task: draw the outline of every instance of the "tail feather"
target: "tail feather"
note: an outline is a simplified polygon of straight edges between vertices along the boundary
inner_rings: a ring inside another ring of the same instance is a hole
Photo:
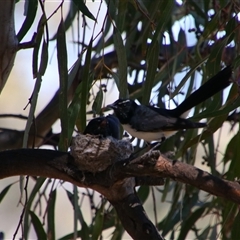
[[[186,119],[178,118],[176,125],[177,127],[178,125],[178,129],[188,129],[203,128],[207,126],[207,124],[205,123],[198,122],[194,122],[188,119]]]
[[[232,66],[228,66],[214,76],[193,93],[186,99],[176,108],[172,110],[171,111],[174,116],[178,117],[188,111],[192,108],[208,99],[217,93],[229,86],[231,82],[230,83],[230,78],[232,74]]]

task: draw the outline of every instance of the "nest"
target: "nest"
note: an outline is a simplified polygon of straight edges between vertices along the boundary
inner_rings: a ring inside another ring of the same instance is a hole
[[[74,164],[79,170],[92,172],[94,173],[104,171],[108,167],[116,162],[129,158],[133,151],[133,147],[131,143],[127,140],[118,140],[111,137],[103,138],[101,136],[85,135],[79,134],[73,139],[70,152],[74,159]]]

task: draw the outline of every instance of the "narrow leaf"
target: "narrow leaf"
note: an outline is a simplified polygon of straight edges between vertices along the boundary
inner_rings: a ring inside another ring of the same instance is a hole
[[[222,55],[229,38],[229,36],[226,36],[224,39],[219,42],[216,43],[212,49],[207,62],[206,64],[207,74],[208,76],[212,76],[210,74],[214,75],[215,74],[220,70],[220,64],[222,59]]]
[[[74,194],[73,194],[67,190],[66,191],[67,195],[74,209],[75,209],[77,218],[80,223],[82,228],[80,233],[79,231],[78,234],[82,234],[77,237],[81,237],[83,239],[88,239],[89,237],[90,231],[89,233],[89,228],[87,224],[84,219],[81,209],[80,210],[79,205],[76,209],[74,203]]]
[[[84,128],[85,130],[86,122],[86,109],[88,96],[89,90],[90,73],[91,55],[92,51],[92,47],[93,39],[91,39],[89,43],[86,55],[85,60],[83,71],[83,79],[81,83],[82,85],[81,99],[80,118],[80,131],[83,132]]]
[[[57,192],[55,188],[50,194],[50,196],[48,202],[48,207],[47,220],[48,234],[47,232],[48,239],[55,239],[55,210],[56,196]]]
[[[18,41],[20,42],[23,38],[28,32],[32,25],[36,16],[36,14],[38,6],[38,0],[29,0],[24,3],[27,4],[27,10],[26,17],[21,27],[21,28],[17,34]]]
[[[58,239],[59,240],[65,240],[74,239],[74,233],[69,233],[71,234],[68,234]],[[78,230],[80,231],[77,231],[77,237],[81,238],[79,239],[83,239],[82,236],[82,230]]]
[[[196,221],[200,219],[204,212],[210,205],[212,203],[206,203],[200,208],[193,212],[190,217],[184,220],[184,223],[178,238],[179,240],[184,239],[186,239],[188,233],[194,225]]]
[[[10,188],[13,184],[10,184],[7,186],[1,191],[0,196],[0,204],[1,202],[9,190]]]
[[[138,196],[140,199],[143,204],[147,199],[149,195],[150,191],[149,186],[140,186],[137,192]]]
[[[154,86],[154,79],[157,72],[158,61],[159,53],[159,42],[154,43],[152,42],[149,49],[147,56],[147,63],[148,67],[146,79],[144,83],[143,92],[143,98],[142,103],[144,104],[148,104],[149,102],[150,97],[152,89]]]
[[[37,31],[37,35],[35,41],[34,50],[33,48],[32,66],[32,70],[33,78],[35,78],[37,77],[38,69],[38,56],[40,48],[41,41],[43,36],[44,29],[44,25],[46,20],[46,18],[45,14],[43,14],[38,24]],[[43,68],[43,67],[44,66],[40,67]]]
[[[104,204],[105,206],[104,202],[101,207],[98,209],[97,209],[95,218],[93,227],[92,232],[92,240],[98,240],[102,233],[103,228],[104,214]]]
[[[42,48],[41,60],[39,70],[40,75],[44,75],[45,72],[47,67],[48,59],[48,43],[44,40],[46,39],[43,39]]]
[[[203,33],[201,37],[203,39],[207,39],[215,30],[216,32],[217,25],[218,27],[219,17],[221,12],[219,11],[220,12],[216,12],[216,13],[212,19],[208,22],[207,23],[204,29]]]
[[[27,206],[25,211],[24,220],[24,239],[28,239],[28,235],[30,227],[29,226],[29,217],[30,209],[32,205],[33,201],[35,197],[39,191],[39,190],[43,184],[46,178],[40,177],[39,177],[36,182],[32,191],[31,192],[30,197],[29,195]]]
[[[92,106],[92,110],[94,114],[100,114],[103,100],[103,92],[101,88],[100,88],[97,94]]]
[[[68,109],[68,142],[70,142],[72,137],[73,132],[76,121],[77,118],[80,110],[80,105],[79,101],[76,101],[71,103]]]
[[[59,149],[63,151],[66,151],[68,147],[68,129],[67,106],[68,102],[67,101],[68,79],[67,58],[67,51],[66,44],[65,29],[63,20],[61,18],[61,21],[58,28],[57,35],[57,55],[58,61],[59,79],[60,83],[59,96],[59,108],[61,127],[62,131],[61,132],[59,145]]]
[[[77,11],[78,13],[78,9],[77,7],[73,1],[72,2],[71,0],[70,5],[66,18],[64,22],[65,30],[66,31],[71,27],[73,26],[73,22],[75,18]],[[51,41],[56,39],[57,37],[57,33],[50,39]]]
[[[86,6],[83,0],[72,0],[78,8],[79,10],[80,11],[85,15],[91,19],[95,21],[97,20],[95,18]]]
[[[47,235],[45,231],[41,222],[37,216],[33,211],[30,211],[31,221],[33,225],[35,232],[37,236],[37,239],[46,240],[47,240]]]
[[[119,83],[118,88],[120,95],[119,97],[122,98],[126,98],[128,97],[128,93],[127,72],[127,61],[126,52],[121,35],[118,29],[114,28],[114,35],[113,33],[114,45],[117,53],[119,72]]]

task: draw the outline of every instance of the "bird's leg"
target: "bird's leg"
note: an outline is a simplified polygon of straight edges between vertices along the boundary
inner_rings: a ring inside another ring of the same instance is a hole
[[[152,144],[150,144],[150,147],[149,152],[151,152],[158,148],[166,139],[165,137],[162,137],[161,141],[156,142]]]
[[[161,145],[162,141],[160,142],[156,142],[150,145],[150,147],[149,151],[152,151],[159,147]]]

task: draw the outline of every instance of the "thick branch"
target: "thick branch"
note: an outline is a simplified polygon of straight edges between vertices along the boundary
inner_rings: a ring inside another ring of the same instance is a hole
[[[39,176],[51,178],[61,179],[75,184],[81,187],[85,187],[83,184],[79,183],[63,172],[61,172],[57,169],[51,166],[51,162],[56,161],[62,162],[66,162],[71,161],[72,157],[69,153],[42,149],[21,149],[19,150],[12,150],[0,152],[0,179],[6,178],[12,176],[24,175]]]
[[[123,181],[129,178],[136,177],[142,179],[145,177],[153,178],[156,183],[158,179],[165,178],[170,178],[173,180],[189,184],[214,195],[227,199],[236,203],[240,204],[240,186],[239,182],[225,180],[212,175],[195,167],[182,162],[170,160],[156,151],[150,152],[140,157],[133,160],[128,160],[110,161],[105,157],[106,161],[110,164],[106,170],[94,173],[87,171],[83,171],[81,164],[68,153],[39,149],[23,149],[0,152],[0,179],[17,175],[28,175],[41,176],[60,179],[71,182],[81,187],[88,187],[96,190],[106,196],[112,201],[118,197],[111,199],[112,193],[109,194],[110,189],[115,183]],[[103,164],[103,158],[98,156],[93,156],[97,166],[99,162]],[[92,148],[90,139],[89,144],[86,148]],[[111,144],[107,140],[104,144]],[[159,179],[159,184],[163,181]],[[94,164],[93,160],[91,163]],[[111,149],[112,147],[107,148]]]
[[[161,240],[165,239],[162,236],[161,237],[153,224],[148,218],[137,195],[135,193],[129,195],[125,198],[117,202],[111,202],[113,206],[114,206],[123,225],[126,231],[132,236],[134,236],[134,239],[140,239],[157,240],[157,239]]]
[[[116,163],[112,172],[116,179],[123,176],[123,171],[125,176],[150,176],[155,177],[170,178],[175,181],[182,182],[191,185],[207,192],[213,195],[221,197],[236,203],[240,204],[240,186],[239,182],[225,180],[218,177],[212,175],[202,170],[195,167],[179,161],[175,160],[173,161],[162,155],[158,151],[154,151],[146,154],[134,160],[127,163],[122,164],[121,162]]]
[[[144,179],[152,178],[156,183],[158,179],[160,184],[163,177],[167,177],[177,181],[189,184],[217,196],[219,196],[234,202],[240,204],[240,184],[237,182],[233,182],[221,179],[201,170],[187,164],[177,161],[172,161],[161,155],[159,151],[153,151],[135,159],[131,160],[122,160],[126,153],[120,148],[129,149],[129,155],[132,148],[128,148],[129,142],[123,140],[119,141],[112,139],[104,139],[88,135],[79,135],[73,142],[73,146],[70,153],[39,149],[25,149],[0,152],[0,179],[17,175],[27,175],[40,176],[60,179],[68,181],[81,187],[88,187],[93,189],[104,195],[114,206],[124,227],[134,239],[140,239],[142,235],[146,239],[163,239],[159,234],[157,230],[148,218],[138,198],[134,189],[136,182],[135,178]],[[100,166],[98,171],[97,166]]]

